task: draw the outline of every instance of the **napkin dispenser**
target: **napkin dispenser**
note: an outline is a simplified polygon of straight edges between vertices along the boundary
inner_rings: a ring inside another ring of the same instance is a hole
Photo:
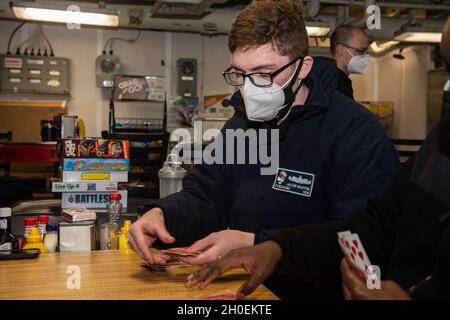
[[[95,221],[90,221],[74,222],[70,223],[64,221],[59,223],[59,252],[85,252],[94,251],[96,247],[96,225]]]

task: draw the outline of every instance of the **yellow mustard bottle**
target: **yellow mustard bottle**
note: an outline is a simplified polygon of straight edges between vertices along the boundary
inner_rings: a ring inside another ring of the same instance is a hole
[[[41,236],[38,231],[38,228],[34,227],[30,229],[30,232],[28,236],[26,236],[26,242],[23,246],[22,248],[23,250],[30,249],[39,249],[41,253],[48,253],[48,251],[44,244],[43,245]]]
[[[80,118],[77,123],[78,136],[81,138],[84,138],[82,137],[86,136],[86,130],[85,126],[84,121]]]
[[[131,220],[125,220],[124,222],[124,226],[120,228],[119,245],[119,250],[126,250],[131,249],[131,248],[127,240],[126,235],[128,232],[131,225]]]

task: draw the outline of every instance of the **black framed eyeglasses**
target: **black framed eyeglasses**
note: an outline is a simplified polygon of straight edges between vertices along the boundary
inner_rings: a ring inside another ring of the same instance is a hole
[[[367,48],[356,48],[348,45],[344,43],[339,43],[346,47],[354,50],[360,54],[363,55],[363,54],[367,54],[369,49]]]
[[[273,84],[273,80],[276,76],[303,57],[301,56],[291,61],[287,64],[283,66],[271,73],[254,72],[246,74],[246,73],[235,71],[231,71],[234,69],[231,66],[222,73],[224,77],[226,82],[230,85],[235,86],[240,86],[244,85],[245,79],[247,76],[255,86],[262,87],[268,87]]]

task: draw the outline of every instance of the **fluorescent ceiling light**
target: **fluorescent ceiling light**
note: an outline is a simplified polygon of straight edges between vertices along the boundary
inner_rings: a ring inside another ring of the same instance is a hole
[[[330,32],[331,28],[328,23],[324,22],[316,21],[307,21],[306,23],[306,27],[308,36],[313,37],[324,37]]]
[[[100,9],[80,11],[73,11],[62,8],[40,4],[32,2],[12,2],[11,6],[16,18],[24,20],[41,21],[57,23],[65,23],[85,25],[91,25],[111,27],[117,27],[119,23],[117,10],[109,9]]]
[[[433,43],[441,43],[442,33],[438,30],[434,30],[427,28],[419,27],[405,26],[399,30],[394,33],[394,40],[405,42],[410,42]]]

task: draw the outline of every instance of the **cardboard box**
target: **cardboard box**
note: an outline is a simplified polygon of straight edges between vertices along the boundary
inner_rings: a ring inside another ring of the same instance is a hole
[[[81,158],[76,158],[72,159],[63,159],[63,171],[77,171],[100,172],[129,171],[129,159],[95,159],[89,158],[85,159]]]
[[[61,140],[58,145],[58,149],[63,159],[64,158],[122,158],[129,159],[129,141],[125,140],[112,140],[96,138],[69,138]]]
[[[64,221],[71,222],[78,222],[85,221],[96,220],[96,214],[94,211],[84,208],[66,208],[68,209],[63,209],[62,214]]]
[[[74,171],[63,171],[63,182],[99,182],[103,181],[116,182],[128,182],[128,171],[99,172]]]
[[[83,193],[62,193],[62,202],[61,206],[63,209],[68,208],[77,208],[102,209],[106,209],[109,201],[109,192],[85,192]],[[123,208],[127,208],[127,190],[121,190],[117,192],[120,193],[122,198],[121,201]]]
[[[93,192],[97,191],[104,192],[113,192],[118,190],[118,182],[108,182],[103,182],[52,182],[52,192]]]

